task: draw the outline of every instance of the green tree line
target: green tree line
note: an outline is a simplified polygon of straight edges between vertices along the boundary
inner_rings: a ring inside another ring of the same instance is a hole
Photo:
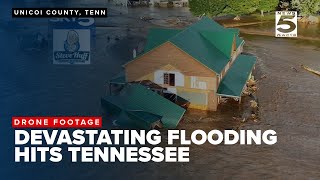
[[[320,10],[320,0],[285,0],[281,1],[277,0],[189,0],[189,4],[190,10],[193,14],[197,16],[202,15],[213,16],[230,15],[240,16],[246,14],[250,14],[257,11],[261,11],[260,12],[263,17],[264,12],[268,12],[273,11],[277,9],[285,8],[287,10],[296,10],[303,16],[308,16],[317,14]]]

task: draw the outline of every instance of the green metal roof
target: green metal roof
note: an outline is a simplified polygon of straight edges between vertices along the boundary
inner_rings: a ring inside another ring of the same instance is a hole
[[[231,58],[231,54],[233,41],[235,36],[235,33],[227,31],[204,31],[200,34],[205,38],[222,52],[227,58]]]
[[[138,118],[139,118],[144,121],[148,123],[152,123],[157,121],[161,119],[163,117],[152,113],[151,113],[143,111],[127,111],[127,113],[132,115]]]
[[[165,128],[174,128],[177,126],[185,111],[186,110],[179,106],[149,89],[144,86],[137,84],[127,84],[126,86],[118,96],[109,96],[102,98],[103,104],[111,104],[118,107],[113,109],[118,109],[124,110],[137,118],[142,119],[149,121],[154,120],[158,117],[161,117],[161,120]]]
[[[233,32],[237,35],[241,34],[240,33],[240,30],[237,28],[228,28],[228,30]]]
[[[219,85],[217,92],[218,95],[236,97],[240,97],[243,89],[246,83],[254,65],[256,61],[256,57],[248,55],[239,55],[235,61],[231,66],[227,73]]]
[[[237,28],[227,28],[228,31],[229,29],[229,31],[234,33],[235,35],[236,43],[236,47],[238,48],[243,42],[244,44],[244,40],[243,39],[239,37],[240,33],[240,30]]]
[[[129,103],[126,96],[109,96],[102,98],[102,100],[103,107],[105,107],[110,114],[117,116],[116,120],[116,124],[120,125],[120,126],[125,128],[144,129],[148,130],[152,128],[151,127],[152,123],[159,121],[162,117],[158,115],[139,110],[140,108],[136,106],[137,105]]]
[[[114,124],[118,125],[124,128],[138,128],[134,123],[133,125],[132,121],[127,115],[125,111],[120,111],[119,114],[118,113],[116,119],[113,120],[115,120]],[[108,106],[103,106],[106,108],[108,108],[110,107]],[[108,109],[108,113],[110,110]]]
[[[181,49],[185,52],[193,57],[202,64],[213,71],[219,74],[223,69],[230,59],[222,53],[218,48],[211,43],[212,39],[209,40],[201,35],[201,32],[206,31],[221,31],[225,28],[207,17],[203,17],[201,20],[193,24],[169,40],[171,42]]]
[[[144,129],[151,129],[152,127],[152,123],[156,122],[161,120],[161,116],[150,113],[143,111],[127,111],[128,116],[136,123],[138,127],[142,127]]]
[[[137,84],[130,84],[125,88],[127,88],[126,93],[129,98],[140,107],[144,110],[144,111],[162,116],[161,120],[164,125],[164,127],[169,128],[175,128],[179,122],[183,115],[185,111],[186,110],[165,98],[141,85]]]
[[[147,42],[144,49],[144,52],[147,52],[156,47],[162,44],[168,40],[170,38],[174,36],[180,32],[181,32],[181,30],[175,29],[168,29],[152,28],[151,30],[150,28],[147,38]]]
[[[202,37],[200,33],[189,30],[185,30],[182,35],[176,38],[171,41],[172,42],[179,48],[191,56],[205,66],[215,72],[219,74],[221,71],[225,66],[228,61],[228,59],[224,54],[211,44],[211,42],[206,39]]]
[[[183,30],[171,29],[150,29],[147,39],[147,43],[145,47],[144,52],[145,53],[151,50],[168,41],[172,43],[180,49],[188,54],[194,58],[202,64],[218,74],[222,71],[230,59],[232,45],[230,45],[231,40],[235,35],[237,47],[244,41],[239,37],[239,30],[234,28],[230,29],[225,28],[211,19],[207,17],[203,17],[201,20],[195,23]]]
[[[153,114],[147,115],[149,117],[145,117],[145,114],[142,118],[138,115],[129,111],[120,111],[122,112],[118,115],[115,123],[120,126],[124,128],[137,129],[143,129],[150,130],[152,127],[152,123],[160,120],[159,116],[153,115],[155,116],[151,115]],[[143,113],[148,114],[148,113],[140,111]]]
[[[244,40],[241,38],[237,36],[236,37],[236,45],[237,49],[243,42],[244,44]]]
[[[139,109],[135,104],[131,103],[128,100],[126,96],[122,96],[118,95],[117,96],[111,95],[113,96],[106,96],[101,99],[102,101],[102,105],[112,111],[112,113],[116,112],[117,113],[116,111],[120,111],[125,110],[130,111],[135,110],[139,110]],[[111,106],[115,106],[117,107],[113,107]]]

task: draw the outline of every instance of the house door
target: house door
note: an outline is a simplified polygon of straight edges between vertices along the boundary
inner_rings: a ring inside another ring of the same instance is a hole
[[[169,85],[171,86],[175,86],[175,74],[171,74],[170,72],[169,77]]]
[[[170,86],[175,86],[175,74],[173,73],[164,73],[164,80],[163,84],[166,84]]]

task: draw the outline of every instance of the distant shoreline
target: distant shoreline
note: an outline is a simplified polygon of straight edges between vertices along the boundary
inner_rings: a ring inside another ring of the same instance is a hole
[[[241,28],[237,28],[241,30],[239,31],[244,34],[257,35],[266,36],[275,37],[274,32],[260,31],[256,30],[252,30]],[[309,37],[301,35],[298,35],[298,37],[294,37],[294,39],[310,40],[315,41],[320,41],[320,38],[318,37]]]
[[[223,26],[227,28],[237,28],[239,29],[241,33],[246,34],[254,35],[267,36],[274,37],[274,32],[269,31],[265,31],[253,29],[242,28],[245,26],[248,26],[253,25],[266,23],[268,21],[255,21],[257,22],[253,22],[233,23],[232,24],[226,23],[222,23]],[[299,36],[294,38],[296,39],[309,40],[316,41],[320,41],[320,37],[309,36],[301,35],[297,35]]]

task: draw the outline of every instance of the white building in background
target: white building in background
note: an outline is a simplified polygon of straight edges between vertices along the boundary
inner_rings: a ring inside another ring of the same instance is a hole
[[[173,2],[173,6],[176,7],[180,7],[187,6],[188,4],[188,0],[150,0],[150,3],[152,6],[156,6],[154,5],[159,4],[161,8],[162,7],[166,7],[166,4],[169,2]]]
[[[110,3],[118,6],[122,6],[127,7],[128,1],[129,0],[107,0],[109,4]]]

